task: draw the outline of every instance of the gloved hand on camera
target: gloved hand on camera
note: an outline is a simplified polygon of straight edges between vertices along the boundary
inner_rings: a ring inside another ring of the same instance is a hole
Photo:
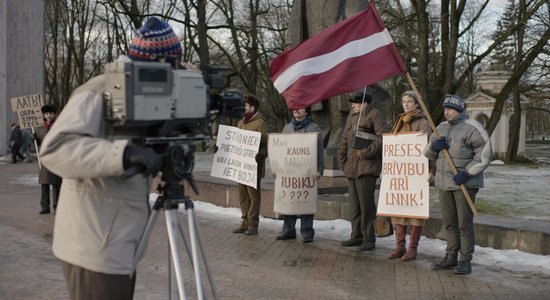
[[[447,141],[445,136],[441,136],[440,138],[433,141],[431,146],[432,150],[439,152],[440,151],[444,149],[449,149],[450,147]]]
[[[136,167],[139,173],[146,175],[154,175],[160,170],[161,166],[161,161],[160,157],[153,149],[149,148],[144,148],[131,145],[127,145],[124,151],[123,160],[123,165],[125,170],[126,170],[132,167]]]
[[[463,184],[471,178],[470,174],[465,171],[461,171],[457,172],[453,177],[453,181],[459,186]]]

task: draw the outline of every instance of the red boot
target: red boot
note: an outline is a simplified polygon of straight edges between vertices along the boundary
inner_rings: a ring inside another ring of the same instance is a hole
[[[396,245],[395,249],[391,252],[388,258],[390,259],[394,259],[402,257],[406,252],[405,241],[406,234],[407,230],[407,226],[405,225],[398,225],[400,224],[396,225],[395,233],[396,239]]]
[[[411,226],[410,239],[409,247],[406,252],[404,256],[403,254],[402,260],[405,261],[415,260],[416,259],[418,243],[420,239],[423,228],[422,226]]]

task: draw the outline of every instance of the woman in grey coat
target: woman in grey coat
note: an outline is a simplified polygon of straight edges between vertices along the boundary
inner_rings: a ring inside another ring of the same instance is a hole
[[[319,180],[324,169],[323,145],[320,126],[314,123],[309,116],[310,112],[310,108],[303,108],[301,109],[293,110],[293,119],[283,128],[282,133],[314,132],[318,132],[317,149],[317,171],[316,180]],[[299,215],[283,215],[283,219],[284,221],[281,235],[277,236],[276,240],[285,240],[296,239],[296,231],[295,226],[298,216]],[[300,232],[303,238],[303,243],[311,243],[313,240],[315,232],[313,226],[314,214],[300,215],[301,223],[301,227]]]

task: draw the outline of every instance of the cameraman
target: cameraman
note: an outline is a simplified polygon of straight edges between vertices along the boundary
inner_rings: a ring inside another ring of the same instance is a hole
[[[75,90],[61,114],[43,141],[40,154],[43,165],[63,178],[58,209],[55,222],[52,248],[55,256],[61,260],[71,299],[132,299],[135,286],[135,266],[141,258],[137,256],[136,251],[145,229],[149,214],[148,195],[152,178],[161,168],[161,159],[152,149],[131,144],[131,138],[145,137],[147,128],[128,128],[114,127],[104,119],[104,104],[105,76],[100,74]],[[131,60],[151,61],[165,59],[175,65],[181,55],[181,46],[177,37],[167,23],[151,17],[137,32],[130,44],[128,56]],[[120,177],[129,167],[138,168],[141,174],[125,180]],[[126,56],[119,60],[129,60]]]

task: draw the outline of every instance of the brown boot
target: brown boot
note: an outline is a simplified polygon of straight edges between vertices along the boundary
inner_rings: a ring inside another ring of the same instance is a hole
[[[404,256],[403,254],[402,260],[405,261],[415,260],[416,259],[418,243],[420,239],[422,233],[423,227],[421,226],[411,226],[410,239],[409,247],[406,252]]]
[[[248,220],[246,218],[242,218],[242,220],[241,225],[237,228],[233,230],[233,233],[245,233],[247,231],[248,227]]]
[[[395,248],[390,254],[388,258],[391,259],[401,258],[405,253],[406,252],[405,241],[406,234],[407,230],[407,226],[405,225],[401,225],[397,224],[395,230],[396,244]]]

